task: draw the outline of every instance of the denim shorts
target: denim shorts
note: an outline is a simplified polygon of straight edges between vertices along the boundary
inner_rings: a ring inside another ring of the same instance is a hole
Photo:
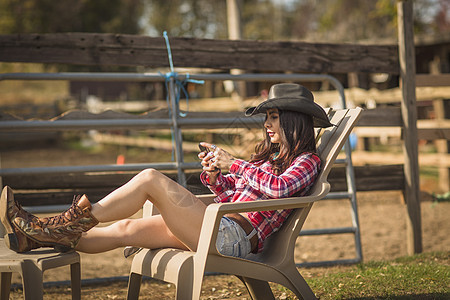
[[[244,258],[252,251],[251,246],[250,239],[256,232],[255,228],[248,236],[242,227],[239,224],[227,217],[222,217],[220,222],[218,234],[216,242],[216,247],[219,253],[223,255],[228,256]]]

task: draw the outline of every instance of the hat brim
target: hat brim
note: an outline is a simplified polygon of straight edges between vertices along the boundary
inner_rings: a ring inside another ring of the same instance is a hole
[[[252,116],[256,114],[265,113],[268,109],[275,108],[282,110],[286,110],[298,112],[303,113],[309,115],[313,117],[314,127],[319,127],[324,128],[329,127],[334,125],[329,122],[328,117],[322,107],[317,104],[309,99],[297,98],[272,98],[274,99],[269,99],[261,103],[257,106],[248,108],[245,112],[245,116]]]

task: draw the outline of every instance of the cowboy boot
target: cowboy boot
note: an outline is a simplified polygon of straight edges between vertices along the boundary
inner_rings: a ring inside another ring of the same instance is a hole
[[[72,205],[68,210],[56,216],[40,219],[36,217],[32,218],[25,218],[21,215],[14,218],[13,223],[19,231],[35,242],[53,246],[57,251],[64,252],[74,248],[77,244],[82,234],[98,224],[99,222],[90,212],[92,207],[87,196],[75,196]]]
[[[20,232],[13,224],[11,220],[19,216],[25,219],[32,219],[37,218],[29,213],[22,209],[20,205],[14,201],[14,197],[13,192],[11,188],[6,185],[3,189],[0,200],[0,218],[3,225],[6,231],[6,235],[4,237],[4,241],[7,247],[12,250],[19,253],[26,252],[35,249],[43,247],[52,247],[44,243],[39,243],[30,239],[25,235]]]

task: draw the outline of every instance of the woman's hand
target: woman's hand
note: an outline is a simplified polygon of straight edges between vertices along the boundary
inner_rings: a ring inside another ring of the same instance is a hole
[[[214,185],[217,179],[218,173],[219,175],[220,170],[213,166],[212,165],[212,159],[214,155],[215,154],[211,151],[209,152],[205,152],[203,151],[198,154],[198,158],[201,159],[201,164],[203,168],[203,169],[207,174],[209,178],[209,184]]]
[[[224,150],[215,146],[215,145],[204,142],[199,144],[211,150],[207,153],[203,152],[199,152],[198,156],[202,161],[203,170],[208,174],[211,184],[215,183],[215,181],[220,170],[229,170],[235,159],[233,156]]]
[[[201,145],[206,147],[206,148],[210,149],[211,152],[210,152],[204,157],[210,160],[210,167],[213,167],[218,168],[222,170],[229,170],[232,164],[234,163],[235,159],[233,156],[224,150],[212,144],[202,142]]]

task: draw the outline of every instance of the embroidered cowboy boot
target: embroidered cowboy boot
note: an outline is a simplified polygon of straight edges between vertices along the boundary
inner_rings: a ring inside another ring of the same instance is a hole
[[[25,235],[20,232],[12,222],[13,218],[19,217],[32,220],[37,217],[34,216],[22,209],[20,205],[15,202],[13,192],[11,188],[7,186],[5,186],[2,192],[0,200],[0,218],[3,225],[6,231],[6,235],[4,237],[4,241],[8,248],[19,253],[26,252],[35,249],[43,247],[52,247],[52,245],[48,245],[44,243],[39,243],[30,239]]]
[[[66,211],[57,216],[40,219],[35,217],[33,218],[25,218],[21,215],[14,218],[13,223],[18,229],[30,239],[36,242],[40,243],[53,245],[56,251],[65,252],[75,247],[81,237],[82,233],[87,231],[98,224],[99,222],[91,213],[91,205],[87,197],[78,195],[74,199],[71,207]]]

